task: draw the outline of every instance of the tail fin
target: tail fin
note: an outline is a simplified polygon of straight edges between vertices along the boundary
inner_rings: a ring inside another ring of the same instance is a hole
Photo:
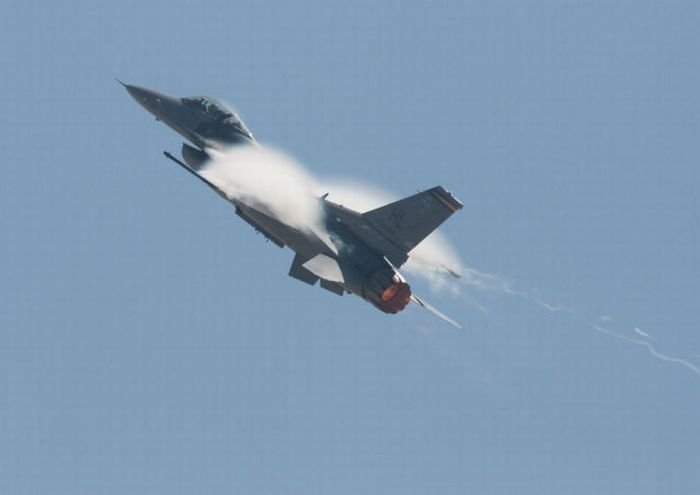
[[[410,251],[456,211],[464,207],[459,201],[441,186],[438,186],[367,212],[362,215],[371,225],[405,253]]]

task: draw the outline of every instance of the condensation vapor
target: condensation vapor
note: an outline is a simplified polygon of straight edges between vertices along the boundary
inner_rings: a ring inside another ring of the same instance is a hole
[[[689,360],[662,352],[648,340],[652,338],[649,333],[642,331],[638,326],[632,329],[639,337],[612,330],[608,325],[613,319],[609,316],[604,316],[598,319],[604,323],[598,323],[574,310],[545,301],[539,297],[515,288],[511,283],[495,275],[477,271],[469,268],[465,268],[466,277],[471,279],[468,285],[481,291],[498,293],[523,299],[550,313],[563,313],[583,323],[591,330],[629,344],[645,348],[651,356],[660,361],[685,367],[700,378],[700,367]]]
[[[302,230],[310,230],[318,228],[322,223],[322,214],[315,192],[317,184],[313,176],[296,161],[286,153],[270,148],[248,146],[233,148],[221,153],[210,151],[213,157],[200,173],[206,178],[216,185],[231,199],[236,199],[247,205],[257,207],[263,210],[268,210],[285,223]]]
[[[634,327],[634,332],[645,338],[642,339],[622,333],[614,331],[570,309],[545,302],[540,299],[518,291],[511,291],[510,294],[521,297],[537,305],[541,308],[553,313],[564,313],[584,322],[591,329],[597,332],[630,344],[646,348],[650,355],[659,360],[668,363],[680,365],[690,370],[696,375],[700,377],[700,367],[686,359],[664,353],[660,351],[651,343],[647,340],[651,337],[648,333],[641,331],[638,327]],[[606,317],[605,321],[610,321],[611,317]]]
[[[282,151],[267,147],[238,147],[221,152],[209,151],[214,157],[200,173],[223,191],[231,199],[235,199],[248,205],[268,210],[284,222],[302,230],[310,230],[322,235],[322,212],[317,198],[327,192],[329,200],[360,212],[365,212],[400,199],[394,195],[376,187],[356,181],[338,179],[318,180],[296,160]],[[435,231],[411,251],[405,270],[409,273],[427,279],[434,290],[446,290],[458,294],[460,285],[453,279],[454,274],[462,277],[462,282],[482,286],[495,283],[487,275],[465,267],[449,242],[443,235]]]
[[[318,199],[321,194],[329,193],[328,199],[360,212],[364,212],[397,200],[396,196],[376,187],[355,181],[338,179],[318,180],[295,160],[283,152],[269,148],[255,147],[239,147],[220,153],[214,153],[214,158],[200,173],[220,188],[231,199],[268,210],[283,221],[299,229],[319,232],[323,223],[322,213]],[[438,232],[434,232],[409,253],[409,259],[404,267],[406,272],[426,278],[434,289],[460,294],[460,285],[482,292],[498,293],[523,298],[550,312],[563,312],[584,322],[589,329],[627,343],[645,348],[655,358],[663,362],[681,365],[700,377],[700,368],[690,361],[661,352],[648,341],[650,335],[636,327],[634,336],[613,331],[606,326],[587,318],[572,310],[546,302],[537,297],[514,288],[512,283],[498,276],[473,269],[462,263],[451,244]],[[477,303],[472,303],[483,312],[487,309]],[[600,320],[605,323],[610,321],[609,316]]]

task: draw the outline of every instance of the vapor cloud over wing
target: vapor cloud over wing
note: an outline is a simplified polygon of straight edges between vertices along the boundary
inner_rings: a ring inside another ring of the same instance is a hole
[[[213,158],[200,173],[222,190],[231,199],[235,199],[254,206],[266,206],[277,217],[296,228],[313,230],[321,235],[323,219],[318,197],[328,192],[330,200],[360,212],[368,211],[396,200],[396,196],[380,189],[354,180],[335,179],[325,180],[316,178],[291,156],[275,148],[251,146],[232,148],[223,152],[211,152]],[[455,250],[444,236],[436,230],[411,252],[404,270],[428,280],[434,290],[446,289],[457,293],[459,285],[452,280],[455,275],[463,276],[465,282],[483,286],[496,283],[489,276],[463,266]]]
[[[315,195],[316,183],[315,178],[295,160],[287,154],[275,149],[242,145],[223,152],[209,151],[213,158],[201,172],[203,176],[220,188],[231,199],[237,199],[248,205],[268,208],[278,218],[288,224],[300,229],[317,228],[322,222],[322,214],[318,199]]]

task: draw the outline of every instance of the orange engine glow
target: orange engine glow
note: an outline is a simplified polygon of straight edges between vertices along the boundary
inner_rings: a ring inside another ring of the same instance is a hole
[[[381,295],[381,301],[378,306],[384,311],[391,313],[395,313],[403,310],[410,301],[411,293],[410,286],[404,282],[394,282],[385,289],[384,290]]]
[[[387,301],[391,299],[395,296],[399,289],[399,284],[397,283],[393,283],[393,284],[387,287],[383,292],[381,296],[381,300],[383,301]]]

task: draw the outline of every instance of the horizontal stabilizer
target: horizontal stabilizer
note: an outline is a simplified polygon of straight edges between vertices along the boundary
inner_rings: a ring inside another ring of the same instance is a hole
[[[461,330],[462,326],[457,322],[444,314],[428,303],[415,295],[411,295],[411,300],[422,307],[429,311],[439,318],[445,321],[456,328]]]
[[[320,286],[326,290],[327,290],[341,296],[344,294],[345,290],[342,285],[336,283],[321,279]]]
[[[294,258],[288,275],[310,285],[314,285],[319,279],[319,277],[315,275],[310,271],[308,269],[304,268],[303,263],[308,260],[298,254],[296,254]]]
[[[344,283],[345,281],[342,271],[336,260],[324,254],[320,254],[301,265],[306,269],[318,277],[331,282]]]

